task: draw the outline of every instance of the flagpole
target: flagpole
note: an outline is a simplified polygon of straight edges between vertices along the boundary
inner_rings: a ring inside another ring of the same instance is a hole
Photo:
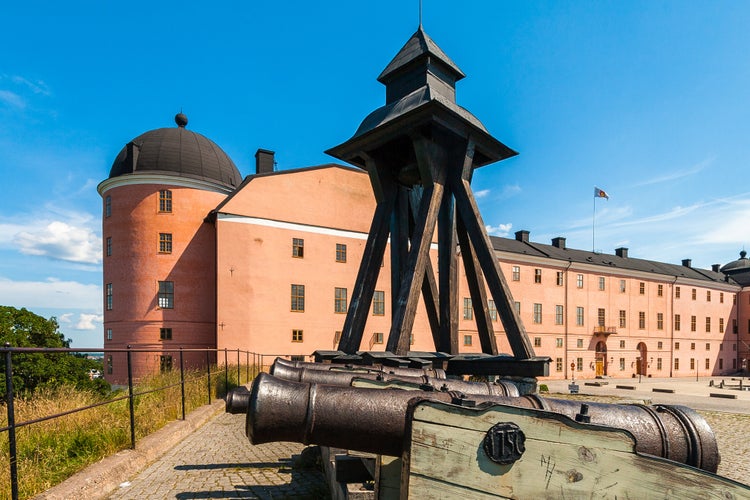
[[[592,221],[592,253],[595,252],[595,219],[596,205],[596,201],[597,197],[595,196],[594,196],[594,203]]]

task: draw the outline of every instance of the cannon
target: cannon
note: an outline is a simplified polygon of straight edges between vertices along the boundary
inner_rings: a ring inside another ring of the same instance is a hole
[[[454,379],[436,378],[424,374],[420,376],[413,376],[375,371],[364,372],[359,370],[324,370],[312,366],[294,367],[283,364],[274,363],[271,374],[278,378],[297,382],[344,386],[352,385],[353,381],[358,378],[387,382],[396,381],[407,383],[423,390],[446,391],[458,391],[469,394],[519,397],[519,389],[512,381],[500,380],[493,382],[472,382]],[[413,372],[421,372],[413,368]]]
[[[445,370],[438,368],[410,368],[378,365],[372,366],[309,362],[287,360],[281,357],[277,357],[271,367],[270,372],[272,375],[279,376],[277,372],[283,367],[300,368],[311,369],[323,371],[352,371],[360,373],[385,373],[400,376],[414,376],[412,377],[426,376],[438,379],[445,379],[446,375]]]
[[[254,381],[249,394],[246,423],[246,434],[253,444],[277,441],[288,441],[329,446],[398,457],[402,455],[407,424],[406,415],[409,402],[416,397],[414,391],[382,390],[293,382],[262,373]],[[472,395],[470,401],[477,403],[491,403],[543,411],[629,432],[635,439],[637,452],[666,458],[711,472],[716,472],[720,460],[715,436],[704,419],[694,411],[683,406],[590,403],[544,398],[533,395],[514,397]],[[419,393],[418,398],[449,403],[466,404],[467,396],[454,392]]]

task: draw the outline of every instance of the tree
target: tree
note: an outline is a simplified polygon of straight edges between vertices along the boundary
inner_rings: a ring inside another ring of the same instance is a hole
[[[14,391],[18,393],[32,393],[35,389],[46,386],[69,384],[81,389],[89,389],[103,392],[108,389],[101,379],[91,380],[89,376],[89,369],[101,369],[100,363],[74,353],[23,353],[12,355]],[[12,347],[69,348],[71,343],[59,330],[59,325],[55,317],[47,319],[33,313],[24,308],[18,309],[8,306],[0,306],[0,344],[8,343]],[[4,396],[6,391],[5,382],[5,371],[0,372],[0,395]]]

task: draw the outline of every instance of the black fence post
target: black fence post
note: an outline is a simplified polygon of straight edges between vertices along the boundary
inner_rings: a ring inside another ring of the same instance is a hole
[[[4,347],[6,348],[5,357],[6,398],[7,408],[7,415],[9,431],[10,476],[11,482],[11,494],[13,500],[18,500],[19,496],[18,491],[17,457],[14,406],[14,399],[12,375],[13,375],[12,362],[12,355],[9,343],[5,343]]]
[[[134,396],[132,372],[131,346],[127,344],[127,367],[128,377],[129,399],[130,426],[131,440],[131,449],[135,449],[135,426],[134,403]]]
[[[237,352],[237,370],[238,378],[237,380],[238,386],[242,385],[241,382],[241,375],[240,368],[241,370],[240,363],[240,350],[238,347]]]
[[[224,394],[225,396],[228,391],[228,363],[227,352],[227,348],[225,348],[224,351],[225,372],[225,379]]]
[[[183,348],[181,345],[179,357],[180,361],[180,376],[181,394],[182,416],[182,420],[186,420],[185,399],[185,390],[184,367]]]
[[[207,376],[208,398],[208,403],[210,406],[211,402],[211,382],[210,359],[210,350],[206,349],[206,356]]]
[[[246,380],[249,384],[250,380],[250,355],[249,351],[246,351]]]

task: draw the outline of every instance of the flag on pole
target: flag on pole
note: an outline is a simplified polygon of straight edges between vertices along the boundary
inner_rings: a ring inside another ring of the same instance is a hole
[[[604,198],[608,200],[609,199],[609,195],[603,190],[595,186],[594,191],[594,197],[597,198]]]

